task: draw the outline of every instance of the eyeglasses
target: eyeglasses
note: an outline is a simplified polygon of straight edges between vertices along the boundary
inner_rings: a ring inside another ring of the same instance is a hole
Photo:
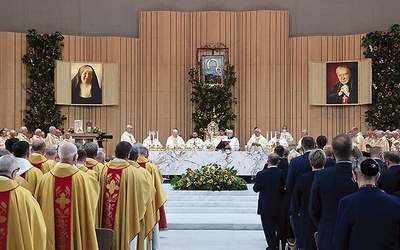
[[[15,172],[16,171],[17,173],[20,169],[20,167],[17,168],[12,171]]]

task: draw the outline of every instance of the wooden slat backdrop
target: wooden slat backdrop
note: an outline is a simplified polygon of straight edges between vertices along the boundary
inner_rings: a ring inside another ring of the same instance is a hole
[[[243,146],[247,141],[256,125],[264,131],[278,129],[286,123],[297,141],[301,129],[308,128],[311,135],[325,134],[331,139],[334,134],[347,131],[354,125],[365,131],[363,114],[367,107],[328,107],[308,106],[308,61],[355,60],[362,59],[361,40],[362,35],[334,37],[310,37],[290,38],[288,29],[289,15],[287,11],[213,12],[189,12],[150,11],[140,13],[140,31],[139,38],[65,36],[63,55],[63,61],[119,62],[120,75],[120,105],[107,107],[89,107],[63,106],[62,111],[68,118],[63,128],[71,127],[75,118],[90,121],[108,133],[114,135],[114,139],[105,144],[107,151],[111,154],[127,124],[133,124],[135,138],[141,142],[147,135],[149,130],[158,130],[163,145],[172,128],[179,128],[184,139],[188,139],[192,129],[191,115],[193,107],[190,101],[191,87],[188,82],[188,70],[196,65],[196,49],[208,44],[221,42],[229,48],[229,62],[236,67],[237,85],[234,90],[238,103],[235,108],[238,117],[235,125],[236,133]],[[18,129],[22,124],[26,94],[22,85],[26,82],[26,71],[21,59],[26,52],[26,43],[25,34],[4,32],[0,32],[0,95],[2,106],[0,110],[0,126]]]

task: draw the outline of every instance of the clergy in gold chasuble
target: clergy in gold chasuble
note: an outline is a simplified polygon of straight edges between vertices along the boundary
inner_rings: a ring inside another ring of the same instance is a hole
[[[18,183],[13,180],[5,178],[1,176],[0,179],[0,249],[6,249],[15,250],[19,249],[28,250],[46,250],[46,227],[42,213],[38,203],[29,191],[19,186]]]
[[[156,190],[156,193],[154,201],[154,206],[157,212],[157,222],[159,222],[160,231],[161,230],[166,230],[168,229],[165,211],[164,209],[164,205],[167,199],[164,190],[162,186],[163,181],[162,176],[157,165],[147,158],[143,156],[139,156],[137,160],[137,162],[141,168],[143,168],[147,170],[151,174],[152,178],[152,182]]]
[[[36,191],[35,196],[40,205],[45,216],[45,221],[47,228],[47,249],[93,250],[97,250],[98,248],[95,230],[95,225],[99,195],[99,185],[96,179],[88,175],[74,166],[66,163],[58,163],[56,166],[43,176]]]
[[[99,209],[100,226],[104,228],[109,228],[114,230],[113,250],[125,250],[129,249],[130,243],[140,232],[146,210],[146,205],[150,197],[150,193],[151,187],[144,174],[135,167],[131,166],[127,160],[116,158],[108,163],[101,171],[99,175],[99,179],[101,190]],[[130,143],[126,155],[126,159],[129,154]],[[128,142],[119,142],[123,144]]]

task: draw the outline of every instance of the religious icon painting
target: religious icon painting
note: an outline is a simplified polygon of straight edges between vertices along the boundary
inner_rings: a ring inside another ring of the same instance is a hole
[[[203,54],[201,63],[202,71],[202,78],[205,83],[208,84],[214,85],[215,84],[223,84],[224,72],[224,56],[222,55],[204,55]]]

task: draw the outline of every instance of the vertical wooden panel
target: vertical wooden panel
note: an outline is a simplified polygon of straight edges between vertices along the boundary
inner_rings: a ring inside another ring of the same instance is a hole
[[[193,108],[189,98],[192,88],[188,83],[188,70],[196,65],[196,49],[211,43],[224,43],[229,49],[229,61],[235,68],[238,81],[234,90],[238,103],[235,108],[238,117],[235,123],[236,128],[235,133],[243,146],[257,125],[264,131],[279,129],[285,122],[297,141],[301,129],[308,128],[311,135],[325,134],[331,139],[333,135],[346,131],[355,126],[366,129],[363,116],[367,106],[337,107],[310,106],[308,94],[308,63],[312,61],[357,60],[364,58],[360,45],[362,35],[356,35],[337,37],[307,37],[289,38],[289,13],[285,11],[217,12],[197,12],[191,13],[160,11],[140,12],[139,19],[139,38],[93,37],[65,36],[63,55],[64,61],[119,62],[120,98],[118,106],[104,107],[92,107],[62,106],[62,112],[68,117],[64,130],[72,125],[75,119],[81,119],[92,122],[106,132],[114,135],[114,139],[105,144],[110,155],[127,124],[133,125],[135,137],[141,142],[147,135],[149,130],[159,130],[160,140],[164,144],[173,127],[178,127],[186,140],[193,127],[191,116]],[[7,105],[0,109],[1,127],[18,128],[22,125],[26,94],[23,85],[26,81],[26,71],[20,59],[26,52],[26,43],[25,34],[0,32],[0,97]]]

